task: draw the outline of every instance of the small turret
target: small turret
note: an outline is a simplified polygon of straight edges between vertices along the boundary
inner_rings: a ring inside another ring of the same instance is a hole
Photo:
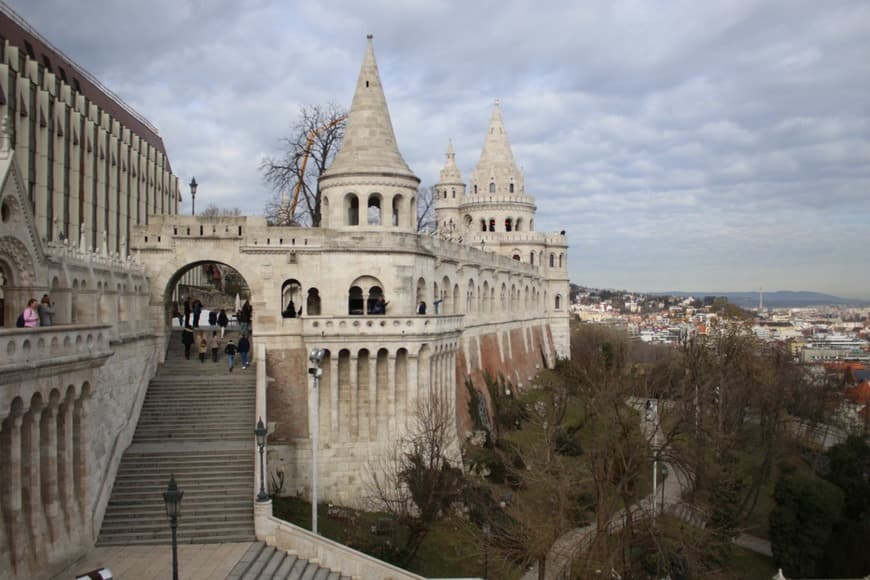
[[[462,229],[461,216],[459,208],[464,198],[466,186],[462,179],[461,173],[455,162],[455,154],[452,142],[449,142],[446,155],[447,159],[440,173],[440,178],[434,189],[435,201],[436,229],[445,236],[459,237]]]

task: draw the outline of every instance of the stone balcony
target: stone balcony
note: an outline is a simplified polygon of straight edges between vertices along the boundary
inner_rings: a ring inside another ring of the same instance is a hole
[[[92,366],[95,362],[100,365],[112,354],[109,343],[111,326],[106,324],[95,325],[60,325],[48,327],[26,328],[8,328],[0,329],[0,384],[9,385],[17,383],[25,377],[34,379],[34,374],[49,370],[53,374],[59,365]],[[1,401],[10,393],[4,390],[0,395],[0,408],[5,408]]]
[[[301,322],[303,335],[307,338],[334,338],[367,336],[383,338],[400,337],[432,337],[462,332],[464,315],[453,315],[395,316],[384,315],[354,316],[337,317],[333,316],[308,316],[297,320]]]

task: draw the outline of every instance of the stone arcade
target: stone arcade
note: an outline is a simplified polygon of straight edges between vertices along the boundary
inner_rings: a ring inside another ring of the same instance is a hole
[[[0,237],[0,266],[5,277],[6,329],[0,329],[0,454],[3,516],[0,522],[0,570],[14,569],[18,576],[61,562],[93,545],[123,449],[129,444],[145,392],[170,338],[171,293],[181,276],[199,263],[216,262],[232,267],[244,277],[253,295],[253,340],[258,361],[258,413],[265,413],[271,425],[268,471],[285,473],[285,492],[309,494],[310,453],[309,410],[319,408],[320,499],[345,504],[358,504],[364,489],[360,475],[369,459],[402,435],[420,397],[440,393],[455,412],[458,439],[470,432],[467,380],[488,400],[482,375],[501,373],[520,387],[528,387],[537,370],[569,354],[567,240],[564,234],[534,232],[535,203],[514,160],[498,104],[494,108],[480,159],[466,190],[451,145],[436,190],[437,235],[416,233],[417,179],[399,153],[369,36],[342,147],[321,181],[323,216],[321,228],[270,227],[259,217],[219,218],[151,215],[148,224],[132,228],[129,258],[65,242],[44,242],[36,233],[32,211],[8,140],[0,155],[3,231]],[[58,326],[31,330],[7,328],[27,299],[50,290],[58,302]],[[326,348],[318,405],[312,405],[307,356],[311,348]],[[284,319],[281,312],[291,298],[302,315]],[[382,295],[388,303],[385,314],[373,314],[371,307]],[[420,301],[427,303],[427,315],[416,314]]]

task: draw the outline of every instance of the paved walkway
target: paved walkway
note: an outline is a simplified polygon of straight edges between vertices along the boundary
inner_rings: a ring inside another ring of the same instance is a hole
[[[54,577],[54,580],[73,580],[77,575],[103,567],[110,569],[117,580],[165,580],[172,577],[171,566],[171,546],[137,546],[111,546],[95,548],[76,562]],[[253,543],[227,543],[223,544],[187,544],[178,546],[179,576],[187,580],[220,580],[225,578]]]

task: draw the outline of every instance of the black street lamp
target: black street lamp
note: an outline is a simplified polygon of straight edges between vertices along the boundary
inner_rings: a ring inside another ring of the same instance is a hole
[[[264,502],[269,501],[269,497],[265,490],[264,454],[264,448],[266,443],[267,429],[261,417],[256,426],[255,433],[257,444],[259,448],[260,460],[260,490],[256,500],[259,502]]]
[[[669,471],[667,465],[663,464],[661,470],[662,479],[661,492],[661,513],[664,514],[665,500],[665,481],[668,475]]]
[[[488,548],[491,530],[491,526],[489,522],[484,522],[482,527],[484,544],[484,554],[483,577],[484,580],[488,580]]]
[[[189,184],[192,202],[192,215],[195,215],[195,196],[197,191],[198,185],[195,178],[194,176]]]
[[[172,473],[167,489],[163,494],[166,512],[170,522],[172,547],[172,558],[173,580],[178,580],[177,538],[177,523],[180,512],[181,503],[184,493],[181,489],[180,491]]]

